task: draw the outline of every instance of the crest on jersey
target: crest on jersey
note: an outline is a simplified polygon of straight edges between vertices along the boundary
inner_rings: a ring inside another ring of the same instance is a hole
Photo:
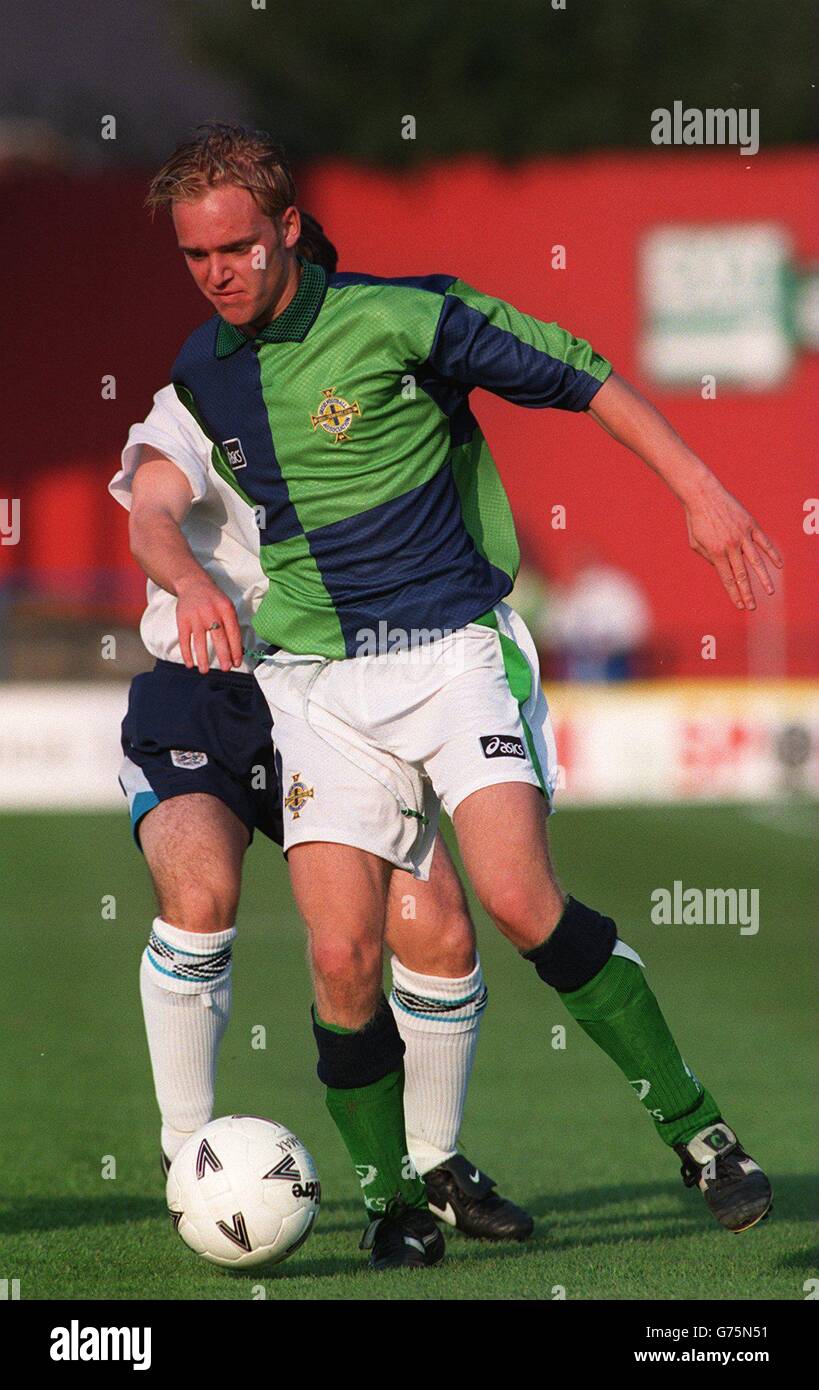
[[[294,773],[289,791],[284,800],[285,807],[291,811],[294,820],[300,818],[300,814],[309,799],[314,797],[314,789],[301,781],[299,773]]]
[[[358,402],[350,403],[331,388],[323,391],[323,398],[316,413],[309,415],[314,432],[319,426],[331,436],[334,443],[341,443],[348,439],[348,432],[354,416],[360,416],[361,412]]]

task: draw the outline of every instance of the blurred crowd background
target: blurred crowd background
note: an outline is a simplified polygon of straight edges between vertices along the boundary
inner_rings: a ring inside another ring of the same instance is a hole
[[[585,418],[522,410],[478,392],[475,402],[518,518],[524,561],[514,600],[536,633],[547,679],[572,683],[683,680],[805,681],[816,675],[816,478],[819,278],[812,0],[523,0],[384,4],[379,0],[308,0],[299,6],[261,0],[134,0],[124,7],[97,0],[38,0],[6,11],[0,67],[0,242],[6,274],[3,392],[14,424],[3,451],[4,524],[0,538],[0,682],[122,681],[150,663],[137,637],[145,582],[129,556],[125,517],[105,491],[131,423],[144,417],[184,338],[209,313],[181,262],[167,218],[152,223],[141,205],[150,173],[202,120],[242,121],[274,132],[295,162],[300,203],[318,218],[340,252],[340,267],[387,275],[449,272],[587,338],[654,401],[771,533],[787,559],[776,597],[750,615],[734,612],[712,571],[689,550],[681,509],[652,475]],[[685,108],[758,110],[760,150],[753,155],[733,146],[660,146],[652,142],[653,110]],[[800,767],[811,757],[807,715],[784,714],[779,732],[803,729]]]

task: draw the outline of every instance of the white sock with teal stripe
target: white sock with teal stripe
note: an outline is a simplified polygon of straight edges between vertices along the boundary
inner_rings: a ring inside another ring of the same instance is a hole
[[[162,1121],[161,1140],[163,1150],[171,1161],[187,1138],[212,1118],[217,1054],[231,1011],[231,954],[235,928],[213,933],[195,933],[181,930],[158,917],[153,922],[150,940],[141,961],[140,987],[156,1095]]]
[[[406,1051],[404,1061],[405,1076],[404,1105],[408,1149],[418,1171],[423,1175],[456,1153],[467,1089],[478,1038],[481,1015],[488,999],[479,959],[470,975],[459,978],[428,976],[406,969],[394,955],[391,960],[393,983],[390,1002]]]

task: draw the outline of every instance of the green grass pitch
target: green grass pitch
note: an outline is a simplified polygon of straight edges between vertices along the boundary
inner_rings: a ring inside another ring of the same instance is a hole
[[[445,1264],[431,1271],[370,1275],[357,1248],[364,1217],[348,1161],[322,1103],[308,1013],[310,994],[301,932],[278,851],[258,839],[247,861],[235,965],[234,1014],[221,1059],[216,1113],[264,1113],[293,1127],[317,1158],[325,1198],[314,1235],[292,1260],[272,1271],[225,1275],[194,1256],[173,1233],[165,1214],[158,1160],[158,1128],[137,991],[138,963],[154,908],[146,871],[130,841],[125,814],[4,816],[2,1015],[5,1023],[2,1117],[3,1164],[0,1277],[20,1280],[20,1298],[250,1299],[264,1291],[268,1299],[552,1299],[722,1299],[805,1299],[804,1281],[819,1276],[819,1258],[810,1248],[813,1150],[810,808],[659,808],[565,810],[554,820],[553,841],[561,878],[580,898],[615,916],[624,938],[638,950],[686,1058],[717,1096],[726,1117],[774,1178],[776,1210],[765,1224],[738,1237],[717,1228],[698,1194],[681,1187],[676,1156],[664,1148],[627,1084],[478,911],[480,946],[490,992],[462,1137],[465,1151],[536,1215],[536,1234],[525,1246],[487,1246],[450,1234]],[[651,891],[679,879],[687,886],[760,888],[761,928],[755,937],[728,926],[654,927],[649,919]],[[552,1028],[566,1025],[566,1050],[552,1048]],[[252,1028],[266,1026],[266,1050],[251,1047]],[[115,921],[102,916],[101,900],[111,894],[117,903]],[[101,1177],[105,1155],[116,1159],[116,1178]]]

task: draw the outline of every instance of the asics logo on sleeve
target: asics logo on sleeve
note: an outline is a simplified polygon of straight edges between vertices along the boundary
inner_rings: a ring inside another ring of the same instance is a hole
[[[485,758],[512,757],[526,759],[526,752],[523,741],[520,737],[511,735],[494,735],[492,736],[480,736],[480,741]]]
[[[239,469],[247,467],[247,460],[244,454],[240,438],[234,438],[228,440],[222,441],[222,447],[225,451],[229,465],[234,472]]]

